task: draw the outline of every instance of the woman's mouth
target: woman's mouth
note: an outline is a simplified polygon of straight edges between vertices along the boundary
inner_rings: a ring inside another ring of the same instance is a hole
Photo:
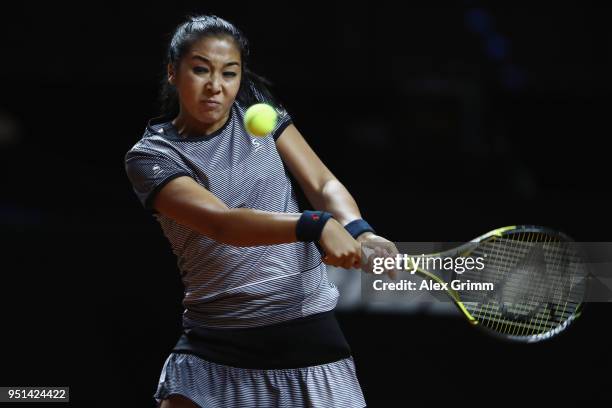
[[[214,109],[219,108],[217,107],[221,106],[220,102],[212,100],[205,100],[201,102],[204,107],[211,110]]]

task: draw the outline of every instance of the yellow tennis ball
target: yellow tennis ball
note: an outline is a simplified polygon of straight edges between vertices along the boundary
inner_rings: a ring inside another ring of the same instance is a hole
[[[247,109],[244,118],[244,126],[251,135],[261,137],[270,133],[276,126],[278,114],[272,106],[264,103],[259,103],[253,105]]]

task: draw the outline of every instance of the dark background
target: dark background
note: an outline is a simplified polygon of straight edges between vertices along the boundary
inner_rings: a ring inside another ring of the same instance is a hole
[[[254,70],[271,79],[298,127],[320,156],[355,197],[365,218],[384,236],[395,241],[466,241],[498,226],[534,223],[560,229],[580,241],[611,241],[609,159],[612,36],[609,10],[589,2],[495,7],[484,3],[461,1],[449,6],[438,2],[426,7],[344,3],[261,3],[214,5],[206,1],[174,4],[88,3],[76,7],[29,5],[2,15],[1,37],[0,164],[3,176],[0,197],[0,228],[3,244],[0,296],[1,337],[0,386],[71,386],[72,406],[150,407],[162,364],[179,334],[182,288],[173,255],[155,220],[141,209],[124,172],[124,153],[141,137],[146,121],[158,114],[156,100],[166,43],[175,26],[189,13],[213,12],[239,25],[252,42]],[[339,319],[354,352],[358,373],[369,407],[384,407],[443,400],[485,401],[533,400],[524,393],[539,393],[541,400],[576,398],[610,400],[610,304],[590,304],[576,326],[552,341],[529,346],[500,343],[474,331],[460,318],[341,311]]]

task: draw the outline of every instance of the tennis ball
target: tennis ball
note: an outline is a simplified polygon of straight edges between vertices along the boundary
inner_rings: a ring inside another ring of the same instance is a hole
[[[251,135],[260,137],[266,135],[272,131],[276,125],[278,116],[276,110],[270,105],[263,103],[259,103],[253,105],[247,109],[244,118],[244,126]]]

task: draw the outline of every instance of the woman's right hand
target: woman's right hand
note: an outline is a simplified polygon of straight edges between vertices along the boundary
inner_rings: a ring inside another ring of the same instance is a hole
[[[325,254],[322,259],[325,264],[344,268],[348,269],[361,267],[361,244],[354,239],[339,222],[331,217],[326,223],[322,231],[319,243]]]

